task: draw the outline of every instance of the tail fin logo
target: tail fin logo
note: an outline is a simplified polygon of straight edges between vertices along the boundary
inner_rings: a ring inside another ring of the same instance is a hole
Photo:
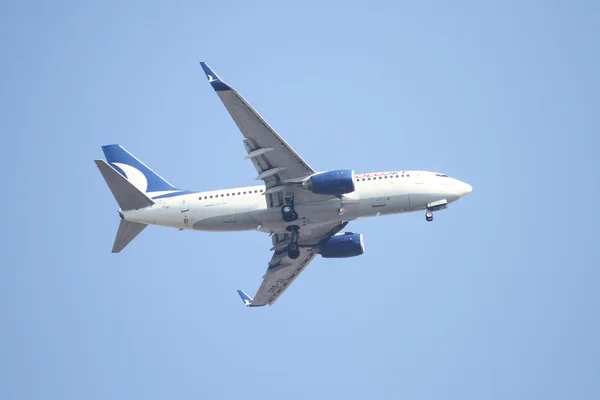
[[[102,146],[102,149],[106,157],[106,161],[116,170],[126,178],[132,184],[143,193],[151,193],[155,196],[165,195],[183,191],[173,186],[125,149],[119,145],[114,144]]]
[[[112,164],[116,166],[124,172],[127,179],[131,183],[138,189],[142,192],[145,193],[148,187],[148,182],[146,177],[141,171],[136,168],[124,163],[113,162]]]

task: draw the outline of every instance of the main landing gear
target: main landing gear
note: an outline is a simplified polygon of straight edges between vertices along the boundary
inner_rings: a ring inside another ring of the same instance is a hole
[[[298,244],[296,243],[290,243],[288,246],[287,250],[288,252],[288,257],[291,259],[295,259],[299,258],[300,254],[300,249]]]
[[[291,234],[291,243],[287,247],[288,257],[291,259],[297,259],[300,255],[300,248],[298,244],[299,234],[299,228],[296,224],[291,226],[287,227],[287,229]]]
[[[298,219],[298,215],[291,204],[285,204],[281,209],[282,216],[284,221],[287,222],[292,222]]]
[[[426,212],[425,217],[426,215],[426,220],[429,222],[433,221],[433,213],[431,211],[427,211],[429,212]]]
[[[286,229],[291,235],[290,242],[287,247],[287,251],[289,259],[295,259],[299,258],[300,254],[300,247],[298,244],[299,235],[299,231],[300,227],[297,225],[289,225]],[[284,204],[281,208],[282,217],[285,222],[291,222],[296,221],[299,217],[294,208],[294,201],[292,193],[288,193],[284,199]]]
[[[285,222],[292,222],[298,219],[298,215],[295,211],[294,207],[293,196],[292,194],[289,194],[285,196],[285,203],[282,207],[281,209],[282,217]]]

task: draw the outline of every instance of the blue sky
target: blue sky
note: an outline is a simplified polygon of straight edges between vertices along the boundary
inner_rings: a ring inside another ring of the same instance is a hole
[[[493,2],[233,2],[6,2],[0,11],[0,130],[3,134],[3,260],[0,264],[0,399],[175,399],[266,398],[556,399],[600,397],[600,308],[596,200],[600,196],[598,170],[600,83],[598,49],[600,7],[597,2],[517,1]],[[252,184],[256,172],[244,157],[241,136],[197,65],[203,59],[242,94],[315,169],[351,168],[359,172],[405,169],[440,171],[472,184],[474,192],[426,223],[422,213],[354,221],[348,228],[366,235],[367,254],[348,260],[316,260],[272,308],[245,309],[234,291],[240,287],[254,294],[269,259],[270,238],[255,232],[220,234],[148,228],[120,255],[109,254],[118,223],[117,206],[91,160],[102,157],[101,144],[121,143],[175,185],[198,191]]]

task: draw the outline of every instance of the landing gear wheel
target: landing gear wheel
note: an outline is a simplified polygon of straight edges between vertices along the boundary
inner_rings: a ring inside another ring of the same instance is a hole
[[[433,219],[433,213],[431,212],[427,212],[425,216],[426,216],[426,220],[429,222],[431,222]]]
[[[297,259],[300,255],[300,249],[297,243],[290,243],[287,248],[288,253],[288,257],[292,259]]]
[[[298,219],[298,215],[294,210],[294,208],[290,205],[284,205],[281,209],[282,216],[284,221],[286,222],[290,222],[294,221]]]

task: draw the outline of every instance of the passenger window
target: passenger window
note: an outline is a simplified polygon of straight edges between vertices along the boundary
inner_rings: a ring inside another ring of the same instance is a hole
[[[228,196],[231,194],[227,193],[227,197]]]
[[[221,194],[221,197],[224,197],[224,194]]]
[[[211,194],[210,196],[211,200],[213,197]]]

